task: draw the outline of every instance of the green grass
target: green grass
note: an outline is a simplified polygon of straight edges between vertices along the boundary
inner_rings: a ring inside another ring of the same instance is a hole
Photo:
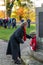
[[[13,29],[5,29],[1,27],[0,28],[0,39],[2,39],[8,41],[10,37],[13,33],[18,27]],[[31,27],[26,29],[28,30],[27,31],[26,30],[27,34],[29,34],[34,31],[36,31],[36,25],[35,24],[31,24]]]

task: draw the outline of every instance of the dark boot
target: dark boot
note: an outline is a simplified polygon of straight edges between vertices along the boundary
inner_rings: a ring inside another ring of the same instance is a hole
[[[17,59],[15,62],[15,64],[21,64],[21,61]]]

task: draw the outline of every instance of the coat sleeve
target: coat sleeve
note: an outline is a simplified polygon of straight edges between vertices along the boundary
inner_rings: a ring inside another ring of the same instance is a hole
[[[30,35],[26,34],[26,36],[28,39],[32,38]]]
[[[24,42],[21,37],[22,31],[22,30],[23,29],[19,28],[15,35],[18,42],[20,43],[24,43]]]
[[[17,37],[18,42],[20,43],[24,43],[24,41],[19,37]]]

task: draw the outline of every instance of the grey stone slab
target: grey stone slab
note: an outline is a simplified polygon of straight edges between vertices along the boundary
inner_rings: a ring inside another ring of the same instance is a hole
[[[40,58],[43,59],[43,53],[42,54],[39,49],[39,53],[37,50],[37,52],[31,51],[29,44],[30,42],[28,39],[27,42],[25,44],[26,46],[25,47],[23,46],[24,47],[22,51],[21,49],[22,54],[21,52],[22,56],[22,58],[25,64],[26,65],[43,65],[43,63],[40,62],[33,57],[29,55],[34,55],[36,57],[40,59]],[[41,53],[42,55],[40,55]]]

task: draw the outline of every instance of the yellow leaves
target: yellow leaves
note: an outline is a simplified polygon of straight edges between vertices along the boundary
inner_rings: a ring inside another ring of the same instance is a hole
[[[21,6],[17,11],[18,16],[19,15],[23,15],[24,14],[24,10]]]
[[[25,20],[29,18],[30,18],[32,22],[35,22],[35,12],[33,11],[31,11],[25,8],[19,8],[19,9],[13,12],[12,11],[11,17],[14,17],[19,18],[19,16],[23,16],[21,17],[25,19]]]
[[[0,12],[0,18],[5,18],[5,12],[1,11]]]
[[[30,18],[32,22],[35,22],[36,16],[35,17],[35,12],[31,11],[29,15],[29,19]]]
[[[27,8],[24,8],[24,13],[25,13],[29,10]]]
[[[29,19],[28,8],[24,8],[24,11],[23,18],[26,20],[28,16]]]
[[[27,20],[29,17],[31,21],[34,22],[35,22],[35,17],[36,19],[35,15],[35,11],[25,6],[26,7],[20,7],[17,1],[15,0],[13,8],[11,15],[11,17],[14,17],[19,20],[20,18],[19,19],[20,15],[23,19]],[[18,10],[17,8],[18,6]],[[20,1],[21,1],[22,0],[20,0]]]
[[[11,15],[11,19],[13,16],[13,18],[17,16],[16,13],[17,12],[13,12]]]
[[[18,2],[15,0],[14,3],[14,5],[18,6]]]

